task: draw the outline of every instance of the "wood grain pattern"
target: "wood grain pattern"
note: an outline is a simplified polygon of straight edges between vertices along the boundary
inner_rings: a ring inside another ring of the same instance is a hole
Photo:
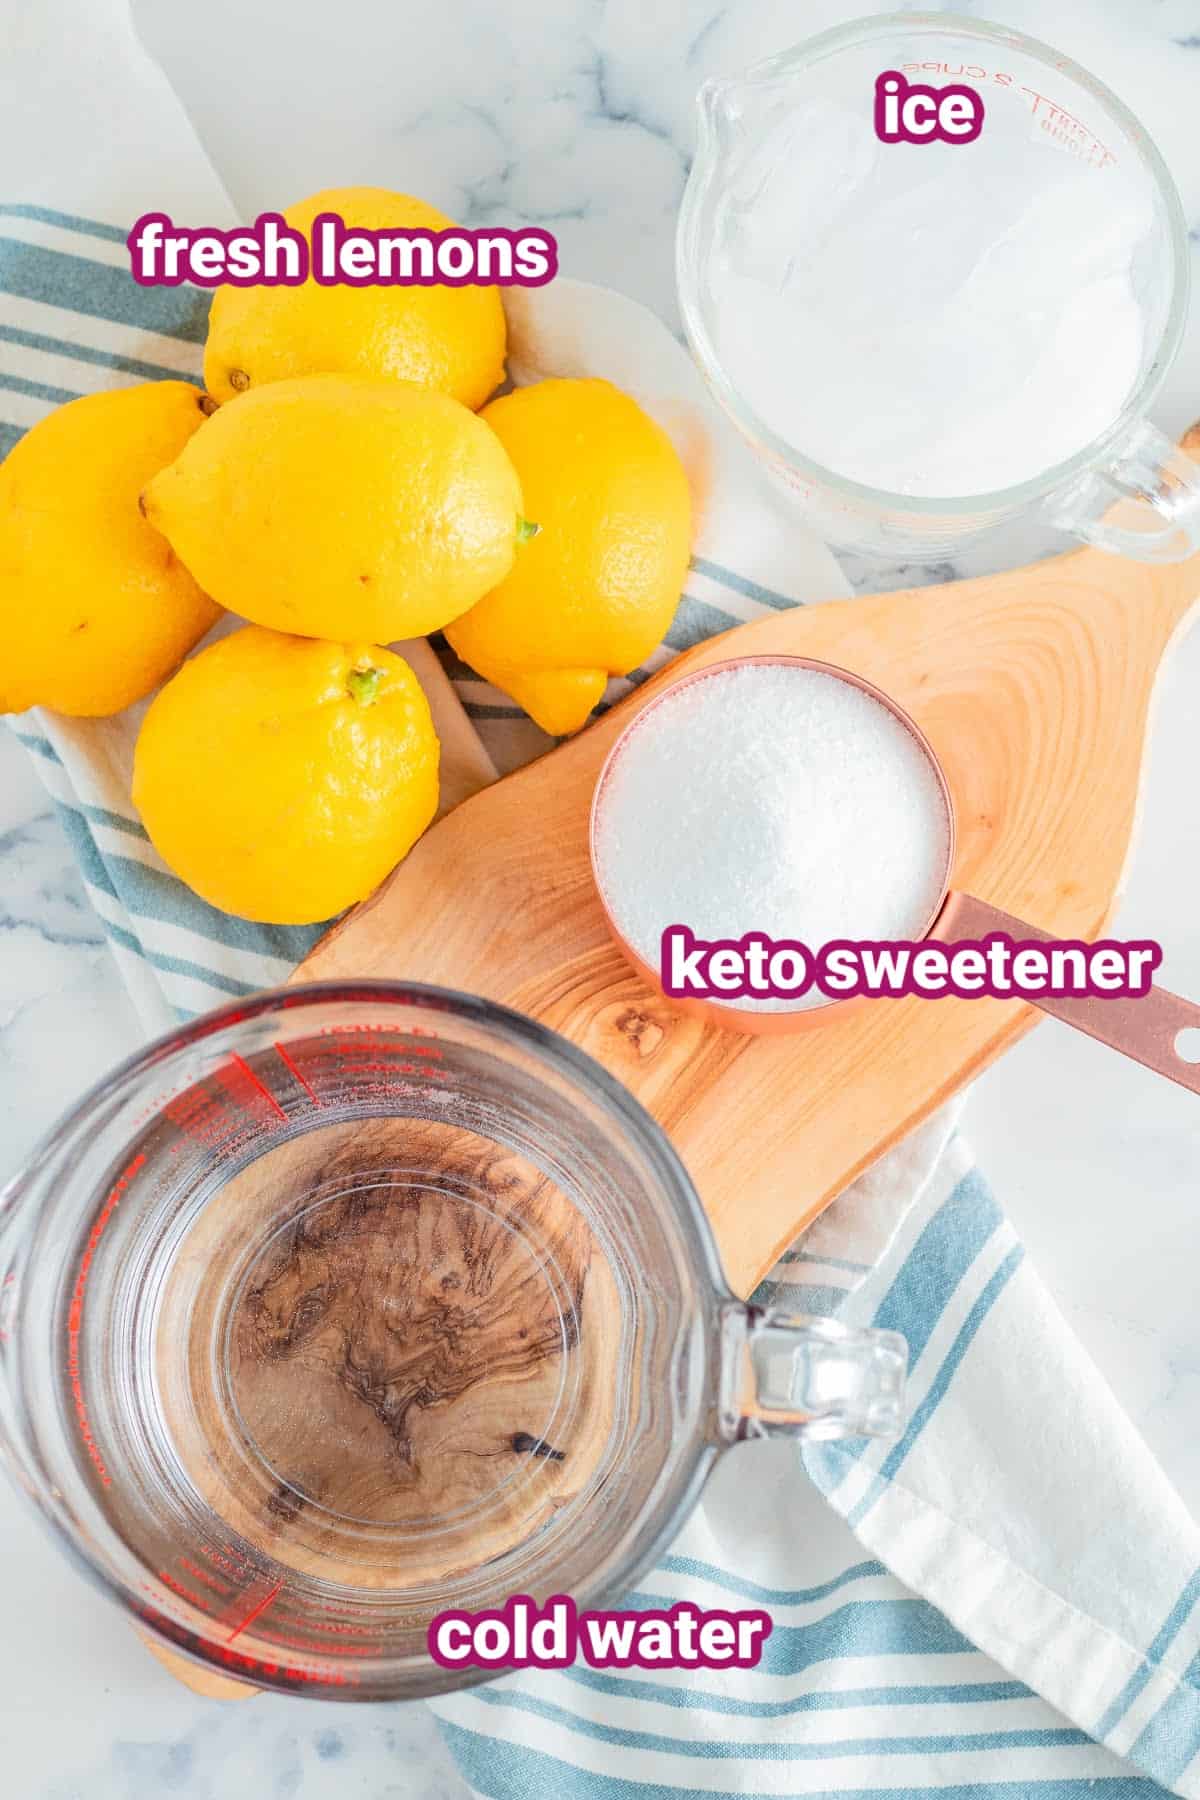
[[[911,711],[945,765],[960,827],[954,883],[1057,934],[1090,938],[1102,931],[1119,895],[1135,823],[1144,746],[1157,670],[1200,593],[1200,560],[1156,569],[1087,549],[1002,575],[776,613],[700,645],[582,734],[468,801],[432,828],[380,891],[328,934],[297,972],[297,979],[384,976],[435,982],[488,996],[537,1017],[586,1049],[632,1089],[673,1138],[702,1196],[736,1292],[748,1293],[780,1251],[852,1180],[1025,1031],[1037,1016],[1023,1002],[908,999],[867,1006],[794,1039],[742,1039],[685,1017],[641,982],[608,939],[589,871],[587,828],[592,789],[605,755],[625,723],[666,680],[734,654],[779,652],[822,658],[869,678]]]
[[[164,1422],[189,1481],[224,1525],[271,1563],[354,1588],[410,1589],[511,1552],[594,1478],[612,1428],[622,1315],[612,1276],[581,1214],[543,1173],[511,1149],[442,1123],[397,1117],[326,1126],[269,1149],[224,1184],[197,1216],[171,1266],[156,1357]]]
[[[632,1355],[614,1273],[582,1214],[546,1174],[508,1145],[443,1122],[397,1116],[330,1124],[275,1145],[237,1171],[196,1213],[171,1262],[154,1349],[162,1422],[190,1489],[219,1523],[178,1558],[184,1589],[202,1593],[220,1642],[241,1634],[247,1617],[266,1626],[268,1644],[328,1655],[319,1607],[336,1594],[341,1626],[370,1643],[378,1625],[354,1598],[378,1589],[408,1596],[406,1653],[419,1653],[434,1594],[449,1580],[520,1549],[603,1480],[624,1404],[636,1412],[638,1369],[631,1368],[623,1404],[612,1372]],[[142,1634],[165,1668],[195,1691],[214,1698],[242,1698],[257,1690]],[[174,1568],[174,1544],[167,1538],[162,1558]]]

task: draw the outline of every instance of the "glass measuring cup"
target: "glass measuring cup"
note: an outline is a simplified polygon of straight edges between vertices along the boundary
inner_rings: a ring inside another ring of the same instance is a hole
[[[606,888],[599,838],[607,784],[655,711],[684,691],[741,670],[769,667],[810,671],[845,684],[884,709],[899,724],[920,753],[942,822],[930,860],[928,891],[936,897],[912,939],[975,944],[999,933],[1019,944],[1053,943],[1053,935],[975,896],[952,888],[956,848],[955,806],[949,782],[934,749],[913,718],[892,697],[863,677],[819,659],[764,653],[714,662],[661,687],[639,710],[612,745],[597,778],[591,806],[589,840],[593,879],[609,932],[621,950],[651,987],[662,991],[661,972],[650,965],[622,929],[612,895]],[[1023,994],[1026,1002],[1192,1091],[1200,1094],[1200,1061],[1180,1053],[1179,1038],[1200,1031],[1200,1005],[1153,983],[1142,997]],[[671,1004],[723,1029],[750,1035],[790,1036],[813,1028],[852,1009],[889,1002],[860,995],[767,1011],[697,996],[671,997]],[[724,939],[736,940],[747,922],[730,920],[721,929]],[[661,854],[670,858],[673,848],[664,832]],[[769,730],[769,720],[759,720],[762,730]]]
[[[713,391],[774,479],[831,542],[889,556],[941,555],[1028,515],[1110,551],[1146,560],[1180,560],[1200,545],[1200,472],[1146,417],[1177,349],[1186,317],[1189,285],[1186,221],[1166,165],[1138,121],[1104,85],[1053,49],[1008,29],[951,14],[901,13],[867,18],[823,34],[728,81],[708,81],[699,93],[699,143],[679,216],[677,284],[687,337]],[[880,145],[873,136],[874,81],[887,69],[932,88],[966,84],[984,98],[984,128],[977,142]],[[973,444],[997,445],[1015,384],[1043,371],[1047,382],[1075,359],[1071,408],[1047,404],[1005,458],[980,487],[967,478]],[[1097,249],[1093,284],[1054,250],[1055,231],[1078,223],[1086,205]],[[954,294],[981,331],[978,348],[952,365],[939,309]],[[1121,319],[1120,342],[1096,323],[1102,296]],[[1049,244],[1041,258],[1017,249],[1035,225]],[[801,179],[818,157],[829,178],[811,195]]]
[[[444,990],[371,982],[285,989],[212,1014],[161,1039],[92,1089],[0,1195],[0,1450],[74,1562],[155,1636],[198,1660],[263,1687],[348,1699],[411,1697],[480,1678],[440,1668],[426,1653],[427,1623],[440,1610],[495,1608],[511,1594],[571,1594],[582,1607],[619,1598],[683,1521],[715,1456],[738,1439],[765,1434],[890,1435],[900,1428],[904,1341],[750,1308],[729,1293],[697,1195],[662,1132],[618,1082],[555,1034],[508,1010]]]

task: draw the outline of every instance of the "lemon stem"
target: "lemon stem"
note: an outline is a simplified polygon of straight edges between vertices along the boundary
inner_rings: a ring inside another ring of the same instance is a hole
[[[521,543],[528,541],[540,533],[541,525],[518,515],[516,530],[516,542]]]
[[[351,697],[361,706],[369,706],[376,700],[384,673],[382,669],[372,666],[350,670],[347,675],[346,686]]]

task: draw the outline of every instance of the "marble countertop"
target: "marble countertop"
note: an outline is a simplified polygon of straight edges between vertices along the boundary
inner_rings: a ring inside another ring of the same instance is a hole
[[[810,32],[861,14],[863,0],[810,0],[801,11],[781,0],[606,0],[522,0],[502,10],[478,0],[443,0],[435,10],[392,1],[212,0],[201,10],[173,0],[133,0],[139,27],[170,73],[231,195],[245,214],[337,180],[373,180],[425,194],[466,223],[540,221],[557,233],[564,271],[626,290],[673,321],[673,225],[693,139],[692,94],[705,75],[736,71]],[[1024,1040],[974,1088],[966,1123],[992,1180],[1074,1327],[1191,1506],[1200,1510],[1200,1316],[1195,1305],[1200,1146],[1195,1099],[1049,1022]],[[344,1709],[273,1698],[220,1707],[194,1698],[159,1670],[115,1612],[83,1586],[8,1493],[0,1493],[0,1556],[9,1629],[0,1635],[0,1786],[24,1800],[147,1800],[168,1794],[199,1800],[253,1790],[264,1798],[439,1800],[466,1793],[422,1708]],[[139,1041],[139,1028],[37,776],[17,742],[0,732],[0,1176],[7,1173],[67,1101]],[[1200,160],[1194,148],[1194,100],[1200,72],[1200,14],[1191,0],[990,0],[983,13],[1052,41],[1113,85],[1147,124],[1175,171],[1200,258]],[[1200,809],[1194,800],[1200,631],[1179,648],[1161,687],[1141,829],[1118,929],[1162,941],[1166,985],[1200,996]],[[1175,432],[1200,411],[1200,320],[1195,320],[1156,417]],[[850,577],[862,588],[945,579],[967,567],[876,571],[854,564]],[[987,563],[1021,562],[1038,546],[1010,540]]]

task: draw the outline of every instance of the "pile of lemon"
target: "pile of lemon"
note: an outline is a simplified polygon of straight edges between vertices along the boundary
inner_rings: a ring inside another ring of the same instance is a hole
[[[427,828],[437,809],[439,748],[426,697],[406,661],[382,646],[442,629],[458,655],[557,736],[581,727],[611,676],[636,668],[665,635],[682,589],[691,535],[687,480],[669,438],[630,397],[603,380],[549,380],[485,403],[505,379],[506,325],[498,291],[487,287],[329,288],[310,281],[296,287],[222,288],[213,299],[205,357],[206,392],[167,380],[76,399],[37,424],[0,465],[0,712],[42,705],[74,716],[108,716],[157,691],[137,736],[132,798],[166,864],[212,905],[259,921],[302,924],[331,916],[370,892]],[[382,189],[325,191],[284,214],[300,230],[329,210],[357,227],[446,229],[451,221],[421,202]],[[224,611],[249,622],[179,665]]]

